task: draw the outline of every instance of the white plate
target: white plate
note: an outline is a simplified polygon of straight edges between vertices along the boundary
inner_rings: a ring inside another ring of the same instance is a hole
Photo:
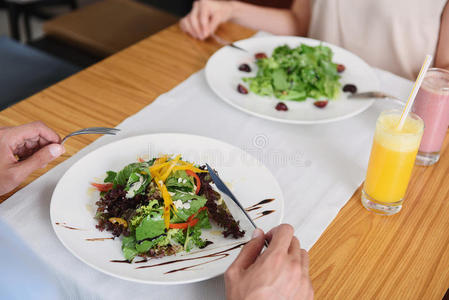
[[[135,264],[111,262],[111,260],[124,260],[121,250],[121,239],[98,241],[89,241],[85,239],[111,237],[110,233],[97,231],[94,218],[96,207],[95,203],[99,198],[99,194],[90,187],[90,182],[101,179],[107,170],[119,170],[139,157],[154,157],[162,153],[173,154],[181,153],[184,159],[199,163],[209,163],[218,173],[245,207],[249,207],[265,199],[271,198],[276,199],[259,207],[261,208],[249,212],[258,226],[266,231],[280,223],[283,213],[283,198],[281,190],[276,180],[267,168],[247,153],[235,147],[220,141],[204,137],[181,134],[155,134],[132,137],[115,142],[102,147],[85,156],[71,167],[60,180],[56,187],[52,197],[50,209],[51,221],[56,234],[65,247],[82,261],[94,268],[110,275],[124,279],[143,283],[174,284],[194,282],[208,279],[223,274],[240,250],[235,249],[217,256],[183,261],[155,267],[137,269],[137,267],[151,265],[186,258],[200,257],[228,249],[250,238],[251,230],[240,240],[220,238],[226,241],[226,245],[219,248],[211,246],[195,253],[181,253],[175,256],[150,260],[145,263]],[[274,211],[259,218],[263,211]],[[237,218],[243,224],[247,224],[240,215]],[[188,268],[183,271],[167,273],[182,268]]]
[[[306,38],[285,36],[271,36],[269,37],[257,37],[239,41],[234,44],[249,51],[249,53],[230,47],[223,47],[210,57],[205,69],[205,73],[207,81],[212,90],[222,99],[229,104],[247,113],[270,120],[288,123],[309,124],[326,123],[346,119],[362,112],[372,105],[373,100],[347,100],[347,93],[342,92],[338,99],[330,101],[326,107],[322,109],[315,107],[311,98],[303,102],[287,101],[282,101],[288,105],[289,111],[278,111],[274,108],[280,100],[273,97],[262,97],[251,92],[245,96],[237,92],[237,85],[241,83],[246,86],[242,81],[242,77],[252,77],[256,75],[257,67],[254,62],[254,53],[263,52],[269,56],[276,47],[287,44],[291,47],[296,47],[303,43],[312,46],[322,44],[331,48],[334,53],[333,61],[345,65],[346,69],[341,75],[340,81],[343,86],[348,83],[355,84],[359,92],[366,91],[374,91],[379,89],[379,81],[372,68],[360,58],[348,51],[333,45],[316,40]],[[243,63],[248,63],[252,69],[251,73],[242,72],[238,70],[238,66]]]

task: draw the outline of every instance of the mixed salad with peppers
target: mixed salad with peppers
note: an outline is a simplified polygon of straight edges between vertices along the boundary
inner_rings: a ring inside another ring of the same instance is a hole
[[[164,155],[147,161],[141,159],[137,162],[128,165],[118,172],[108,171],[103,183],[91,183],[100,193],[101,198],[96,203],[98,207],[96,215],[98,229],[110,231],[116,237],[122,236],[122,249],[124,256],[128,261],[132,261],[136,256],[147,257],[160,257],[174,254],[183,251],[189,252],[194,247],[203,248],[212,243],[202,238],[202,230],[211,228],[211,221],[223,229],[222,233],[226,237],[240,238],[245,234],[229,212],[219,193],[214,190],[211,185],[212,181],[205,168],[183,160],[180,155],[174,156]]]

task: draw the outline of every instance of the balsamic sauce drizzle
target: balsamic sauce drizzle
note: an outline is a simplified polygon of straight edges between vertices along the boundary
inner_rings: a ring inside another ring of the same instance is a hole
[[[263,205],[271,202],[275,200],[274,198],[267,198],[269,199],[265,199],[253,205],[246,208],[245,210],[248,211],[256,210],[261,208],[262,206]]]
[[[142,260],[134,262],[134,263],[138,264],[136,263],[144,263],[149,261],[149,259],[142,259]]]
[[[82,229],[66,225],[66,224],[64,221],[63,223],[55,222],[56,225],[69,229],[74,230],[84,230],[86,229]]]
[[[265,211],[264,211],[260,213],[257,214],[260,215],[252,220],[254,220],[258,219],[262,217],[270,214],[276,211],[274,210],[267,210]]]
[[[212,260],[205,262],[194,265],[189,266],[181,268],[168,271],[163,274],[166,274],[175,273],[175,272],[188,270],[195,267],[216,261],[228,256],[230,254],[223,254],[223,256],[221,256]]]
[[[127,260],[110,260],[110,262],[119,263],[126,263],[131,264],[131,262]]]
[[[239,248],[246,244],[246,242],[244,242],[230,248],[206,255],[190,258],[183,258],[170,261],[146,266],[141,266],[136,268],[136,269],[140,269],[149,268],[160,266],[177,263],[179,262],[196,260],[206,258],[211,258],[218,257],[214,259],[209,261],[194,265],[181,268],[177,269],[171,270],[163,274],[167,274],[185,270],[201,265],[213,262],[217,260],[222,259],[230,255],[229,253],[226,253],[238,248]]]
[[[87,238],[84,240],[89,241],[101,241],[110,240],[114,240],[114,237],[109,237],[105,238]]]
[[[251,207],[244,209],[248,212],[250,212],[251,211],[260,209],[262,206],[253,206],[255,207]]]

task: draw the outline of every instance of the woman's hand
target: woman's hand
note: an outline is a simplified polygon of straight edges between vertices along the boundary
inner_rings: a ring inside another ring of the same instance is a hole
[[[299,240],[295,237],[293,229],[290,225],[283,224],[269,231],[266,235],[259,229],[256,229],[252,240],[245,245],[236,260],[225,273],[226,290],[227,298],[235,300],[246,299],[313,299],[313,290],[308,273],[308,255],[306,251],[300,248]],[[260,253],[263,248],[265,238],[270,241],[269,247],[261,254]]]
[[[6,194],[15,188],[31,174],[34,170],[45,167],[50,162],[65,152],[64,147],[60,144],[60,137],[51,129],[41,122],[34,122],[28,124],[16,127],[6,127],[0,128],[0,195]]]
[[[182,30],[197,39],[204,40],[216,31],[217,27],[221,24],[231,19],[232,13],[233,1],[220,1],[200,0],[194,2],[192,11],[179,22]]]

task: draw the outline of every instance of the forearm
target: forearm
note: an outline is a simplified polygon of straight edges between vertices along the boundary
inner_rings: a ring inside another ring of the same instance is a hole
[[[231,21],[253,29],[266,31],[274,34],[285,35],[299,35],[303,36],[307,35],[308,25],[308,20],[301,20],[292,10],[271,8],[253,5],[235,1],[230,1],[230,5],[232,6]]]
[[[449,70],[449,1],[445,7],[441,19],[440,30],[439,35],[439,39],[435,56],[435,67],[441,68]]]

